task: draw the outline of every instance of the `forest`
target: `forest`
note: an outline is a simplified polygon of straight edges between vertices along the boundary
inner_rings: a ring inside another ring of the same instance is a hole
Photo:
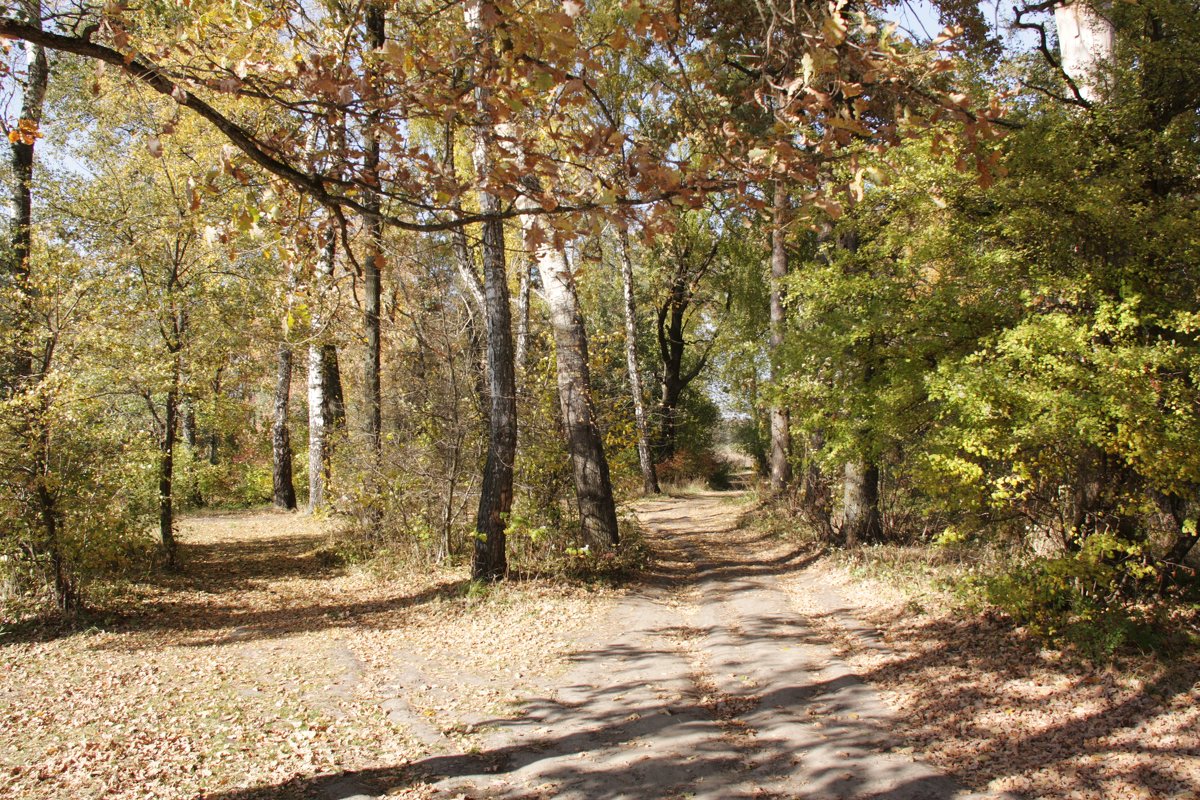
[[[1002,652],[1039,685],[1076,681],[1046,709],[1123,708],[1100,733],[1065,729],[1050,744],[1172,731],[1154,757],[1132,746],[1090,756],[1075,744],[1053,767],[1012,749],[974,761],[995,730],[967,743],[948,694],[928,704],[929,675],[844,661],[867,684],[890,687],[905,719],[955,719],[953,735],[925,721],[906,747],[961,786],[1016,797],[1184,797],[1200,791],[1195,713],[1200,663],[1200,7],[1196,0],[1049,0],[1008,5],[970,0],[142,0],[16,0],[0,3],[2,180],[10,207],[0,239],[0,651],[0,719],[28,726],[101,652],[113,686],[142,682],[137,653],[154,652],[166,676],[216,647],[195,686],[222,686],[276,640],[325,683],[321,703],[355,703],[388,685],[390,733],[290,721],[275,768],[232,745],[225,713],[168,701],[177,735],[197,724],[240,754],[231,762],[196,738],[186,780],[165,767],[122,785],[118,775],[170,743],[146,727],[146,752],[115,749],[97,761],[95,732],[119,717],[98,694],[90,728],[40,721],[31,740],[0,733],[0,783],[15,797],[475,797],[479,773],[522,776],[496,797],[622,798],[630,775],[562,766],[525,776],[523,733],[501,747],[477,723],[445,718],[436,693],[471,694],[447,666],[497,648],[498,679],[477,663],[457,670],[514,692],[555,658],[578,663],[585,631],[607,631],[638,596],[694,603],[692,622],[632,615],[618,646],[585,677],[611,719],[654,716],[600,685],[633,666],[628,637],[658,621],[656,652],[687,658],[695,711],[751,768],[768,749],[765,695],[788,672],[766,648],[744,695],[720,682],[747,669],[705,619],[744,613],[730,637],[790,615],[852,650],[872,649],[855,619],[913,646],[918,617],[970,650]],[[752,786],[713,761],[704,795],[679,743],[652,761],[676,782],[656,796],[908,797],[872,783],[878,752],[831,761],[853,788],[814,788],[786,769]],[[913,796],[958,797],[939,777],[895,769]],[[741,575],[756,607],[706,605]],[[815,738],[779,733],[780,752],[823,753]],[[584,725],[545,711],[546,731]],[[475,766],[429,765],[455,750]],[[911,615],[883,618],[880,597]],[[628,685],[658,680],[659,660]],[[1113,691],[1080,699],[1099,680]]]

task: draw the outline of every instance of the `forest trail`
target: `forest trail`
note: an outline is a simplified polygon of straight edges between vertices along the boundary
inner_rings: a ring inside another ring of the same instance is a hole
[[[738,525],[747,507],[742,493],[713,493],[645,500],[635,506],[655,559],[646,574],[618,591],[534,578],[508,581],[480,593],[456,569],[402,570],[395,574],[339,566],[324,549],[326,533],[310,516],[255,512],[189,518],[181,531],[184,570],[143,585],[127,612],[81,633],[4,638],[0,651],[0,698],[0,795],[9,797],[203,800],[551,798],[599,800],[677,798],[960,798],[951,781],[892,747],[888,714],[874,693],[834,652],[809,603],[822,600],[825,620],[839,616],[827,591],[804,583],[808,551]]]
[[[948,779],[910,757],[891,752],[887,712],[873,690],[833,655],[828,643],[796,610],[780,582],[805,570],[810,552],[738,525],[746,508],[739,493],[714,493],[646,500],[636,506],[656,557],[648,581],[621,600],[602,623],[593,625],[570,655],[571,668],[542,693],[526,701],[518,718],[493,722],[479,755],[423,763],[440,798],[563,798],[597,800],[664,798],[886,798],[911,800],[968,797]]]

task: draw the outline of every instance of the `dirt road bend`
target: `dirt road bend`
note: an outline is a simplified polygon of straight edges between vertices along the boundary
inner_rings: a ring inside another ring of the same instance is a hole
[[[598,800],[662,798],[885,798],[910,800],[969,797],[930,767],[892,751],[888,713],[873,691],[833,656],[830,647],[792,606],[780,583],[806,566],[804,551],[737,525],[746,508],[739,494],[711,493],[688,497],[647,500],[637,510],[658,558],[653,574],[644,586],[626,597],[576,644],[569,671],[526,702],[518,718],[491,722],[480,753],[425,763],[436,797],[563,798]]]

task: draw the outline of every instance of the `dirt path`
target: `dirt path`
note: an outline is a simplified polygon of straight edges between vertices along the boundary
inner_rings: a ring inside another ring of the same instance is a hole
[[[961,798],[948,779],[890,747],[888,716],[876,695],[840,660],[787,589],[805,574],[805,552],[739,527],[743,495],[714,494],[642,502],[638,509],[656,557],[652,573],[621,592],[535,579],[509,581],[479,593],[457,571],[405,570],[393,575],[340,566],[323,550],[323,532],[306,516],[258,513],[192,518],[182,528],[184,571],[139,586],[137,602],[85,631],[6,636],[0,643],[0,796],[24,799],[231,800],[410,798],[572,798],[594,800],[681,798]],[[815,585],[803,597],[831,600]]]
[[[736,526],[743,508],[735,495],[714,493],[685,499],[668,498],[640,503],[639,513],[660,559],[648,586],[629,595],[576,647],[569,672],[526,702],[518,719],[493,721],[477,756],[436,759],[421,764],[438,796],[455,797],[616,799],[621,798],[964,798],[947,779],[909,757],[889,752],[888,715],[875,693],[842,664],[795,610],[779,584],[780,577],[804,569],[804,554]]]

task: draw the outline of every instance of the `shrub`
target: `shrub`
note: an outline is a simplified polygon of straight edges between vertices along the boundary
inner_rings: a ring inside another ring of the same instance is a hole
[[[987,602],[1003,611],[1034,634],[1054,643],[1073,645],[1091,658],[1108,657],[1124,646],[1154,647],[1156,643],[1150,610],[1137,602],[1135,589],[1139,583],[1153,576],[1154,569],[1146,564],[1141,545],[1125,541],[1107,531],[1085,537],[1075,551],[1062,556],[1036,558],[1020,566],[977,580],[976,585]]]

